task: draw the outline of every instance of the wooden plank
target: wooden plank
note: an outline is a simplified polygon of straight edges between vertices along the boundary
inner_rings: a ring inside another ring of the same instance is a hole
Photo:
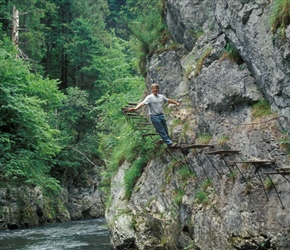
[[[240,153],[240,150],[219,150],[215,151],[205,152],[205,154],[210,154],[208,155],[215,154],[221,154],[236,153]]]
[[[166,147],[166,149],[180,149],[181,147],[182,146],[178,145],[174,147]]]
[[[247,163],[251,164],[258,163],[264,164],[263,163],[265,164],[268,163],[275,163],[275,161],[271,160],[248,160],[246,161],[234,161],[231,163]]]
[[[128,113],[125,115],[134,117],[136,116],[138,117],[142,117],[142,116],[136,113],[129,112],[125,112]]]
[[[276,172],[283,173],[290,173],[290,170],[286,169],[288,170],[276,169],[275,170]]]
[[[195,144],[191,145],[181,145],[181,148],[188,148],[186,149],[195,148],[202,148],[211,147],[214,145],[204,144]]]
[[[278,168],[274,170],[278,170],[279,172],[279,170],[284,171],[290,171],[290,167],[287,167],[283,168]]]
[[[286,175],[290,175],[290,172],[264,172],[264,174],[273,174]]]
[[[145,133],[147,134],[142,134],[143,138],[145,136],[155,136],[160,134],[156,133]]]
[[[144,117],[132,116],[127,116],[131,119],[139,120],[142,119],[140,120],[144,120],[148,121],[148,119]]]
[[[139,125],[144,125],[148,126],[149,125],[153,125],[151,123],[137,122],[135,123]]]

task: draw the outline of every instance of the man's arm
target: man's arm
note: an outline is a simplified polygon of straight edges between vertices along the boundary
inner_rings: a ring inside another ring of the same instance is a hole
[[[129,108],[129,111],[132,112],[133,112],[144,106],[145,104],[146,103],[142,102],[140,103],[134,108]]]
[[[176,106],[180,106],[180,103],[171,99],[168,99],[168,103],[178,105]]]

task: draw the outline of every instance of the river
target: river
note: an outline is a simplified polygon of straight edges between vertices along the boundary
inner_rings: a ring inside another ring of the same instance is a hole
[[[65,249],[74,250],[111,250],[110,238],[108,229],[106,225],[105,219],[94,219],[90,220],[85,220],[51,224],[43,226],[25,229],[9,230],[4,230],[0,231],[0,250],[67,250]]]

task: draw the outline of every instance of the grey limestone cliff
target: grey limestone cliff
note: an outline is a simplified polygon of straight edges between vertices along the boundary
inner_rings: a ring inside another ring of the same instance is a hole
[[[87,174],[83,174],[83,177],[76,176],[63,181],[62,185],[63,187],[59,196],[47,196],[40,187],[11,187],[8,185],[4,188],[0,188],[0,229],[16,229],[30,227],[53,222],[64,222],[74,220],[104,217],[104,207],[101,193],[98,188],[99,186],[99,171],[97,167],[93,167]]]
[[[263,249],[290,249],[290,185],[288,176],[277,172],[281,167],[285,172],[289,164],[289,156],[287,152],[290,112],[289,108],[290,72],[290,27],[285,30],[285,40],[272,32],[269,22],[273,10],[274,2],[270,0],[165,0],[166,21],[173,37],[180,45],[178,49],[166,51],[152,56],[148,61],[147,88],[153,82],[158,82],[162,93],[173,99],[179,99],[182,104],[177,111],[173,106],[168,113],[168,121],[174,140],[183,145],[202,145],[201,140],[202,135],[209,135],[208,147],[178,149],[167,152],[160,147],[160,153],[148,163],[135,186],[130,199],[125,199],[123,178],[124,172],[129,166],[128,162],[124,163],[112,181],[112,203],[106,213],[115,249],[196,249],[200,250]],[[271,113],[266,116],[255,116],[253,106],[263,100],[267,100],[271,108]],[[235,52],[235,57],[228,56],[225,49],[230,44]],[[174,164],[174,159],[182,159],[183,164]],[[172,120],[179,120],[178,126]]]

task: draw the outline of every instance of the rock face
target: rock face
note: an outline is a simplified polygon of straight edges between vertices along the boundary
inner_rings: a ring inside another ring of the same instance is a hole
[[[99,171],[97,168],[93,168],[86,176],[80,180],[72,179],[69,182],[67,186],[67,196],[65,202],[67,208],[69,212],[71,219],[74,220],[104,217],[104,206],[101,193],[99,189],[98,190],[99,184]]]
[[[60,202],[61,198],[57,199],[54,199],[52,206],[49,198],[44,196],[42,191],[39,187],[31,188],[25,187],[21,187],[17,188],[8,186],[7,188],[0,188],[0,202],[1,207],[0,214],[0,229],[15,229],[24,228],[56,221],[61,222],[70,221],[70,216],[68,212]]]
[[[63,222],[82,219],[103,217],[105,212],[101,193],[98,189],[99,183],[99,171],[94,167],[89,174],[82,179],[71,178],[64,186],[59,196],[55,197],[43,194],[43,191],[38,187],[33,188],[23,187],[16,188],[8,187],[0,189],[0,229],[13,229],[24,228],[54,222]]]
[[[166,21],[175,40],[181,44],[177,51],[168,51],[152,56],[148,62],[147,87],[153,82],[159,83],[161,92],[172,99],[179,99],[182,104],[177,111],[173,106],[167,114],[168,122],[173,138],[182,145],[203,145],[203,147],[167,150],[156,148],[156,154],[147,165],[135,186],[130,199],[125,199],[123,183],[124,171],[131,166],[127,162],[121,166],[118,173],[112,181],[112,203],[106,214],[115,249],[194,249],[198,250],[267,249],[290,250],[290,191],[290,179],[287,175],[266,173],[271,172],[277,173],[275,169],[288,167],[289,161],[288,149],[289,145],[288,135],[290,127],[288,121],[290,117],[289,107],[290,69],[289,53],[290,27],[285,30],[286,37],[283,41],[278,35],[272,33],[269,21],[273,12],[273,2],[266,0],[255,1],[245,0],[221,0],[217,1],[203,0],[166,0]],[[267,112],[267,103],[262,100],[267,100],[273,112],[260,115],[256,112]],[[235,54],[228,53],[234,50]]]

